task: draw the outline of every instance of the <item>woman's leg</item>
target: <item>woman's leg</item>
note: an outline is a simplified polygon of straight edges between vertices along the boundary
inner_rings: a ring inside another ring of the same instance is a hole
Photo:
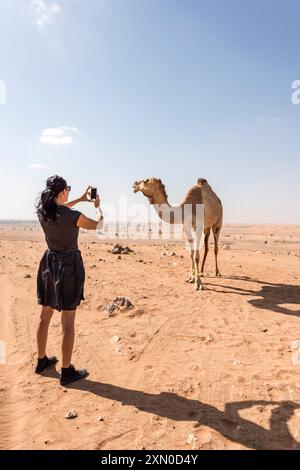
[[[50,307],[44,306],[43,305],[41,312],[37,332],[38,357],[40,360],[46,356],[46,350],[48,334],[49,325],[53,315],[54,311],[54,309]]]
[[[75,331],[75,325],[74,327],[76,310],[63,310],[61,319],[62,323],[62,331],[63,335],[62,344],[62,368],[67,368],[70,366],[72,355],[74,343]]]
[[[65,386],[75,381],[82,379],[88,375],[87,369],[77,370],[71,365],[71,361],[74,343],[75,329],[74,325],[75,319],[76,310],[62,310],[62,327],[63,331],[62,350],[62,364],[60,384],[63,386]]]

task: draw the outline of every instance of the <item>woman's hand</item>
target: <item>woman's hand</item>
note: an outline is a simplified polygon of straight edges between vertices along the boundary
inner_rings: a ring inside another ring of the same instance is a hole
[[[90,201],[88,202],[92,201],[90,199],[90,188],[93,186],[89,185],[84,193],[80,198],[81,201],[83,202]]]
[[[98,193],[97,196],[95,200],[94,201],[94,207],[96,208],[100,206],[100,199]]]

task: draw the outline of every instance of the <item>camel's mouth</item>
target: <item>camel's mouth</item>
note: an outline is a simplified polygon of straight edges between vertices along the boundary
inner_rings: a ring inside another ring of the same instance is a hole
[[[133,192],[136,193],[140,191],[140,182],[134,182],[133,187]]]

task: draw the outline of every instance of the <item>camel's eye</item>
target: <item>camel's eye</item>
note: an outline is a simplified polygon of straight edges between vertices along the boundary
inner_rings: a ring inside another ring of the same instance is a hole
[[[145,181],[144,179],[144,183],[148,183],[149,181],[149,179],[146,179]]]

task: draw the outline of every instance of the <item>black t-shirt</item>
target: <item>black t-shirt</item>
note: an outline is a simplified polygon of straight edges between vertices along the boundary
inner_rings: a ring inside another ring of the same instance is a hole
[[[54,221],[50,220],[48,221],[44,221],[43,217],[39,215],[39,220],[44,232],[47,245],[50,250],[58,252],[67,252],[75,250],[78,248],[78,241],[79,229],[76,225],[81,213],[80,211],[70,209],[69,207],[62,205],[57,205],[57,219]]]

